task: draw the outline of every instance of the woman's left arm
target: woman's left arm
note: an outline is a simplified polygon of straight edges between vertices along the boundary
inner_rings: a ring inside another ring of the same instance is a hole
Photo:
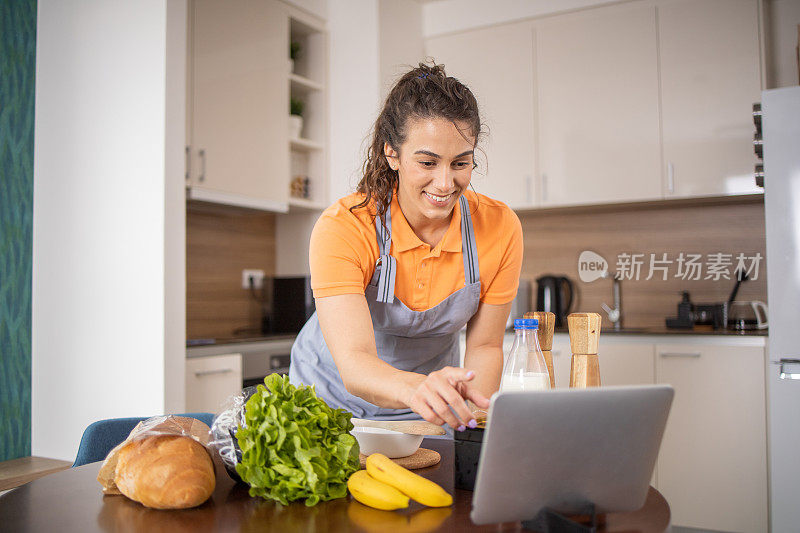
[[[499,389],[502,369],[504,359],[502,350],[505,325],[511,309],[511,302],[501,305],[495,305],[480,303],[478,310],[468,323],[467,328],[464,367],[475,371],[475,378],[471,381],[461,385],[477,389],[482,395],[488,398]]]

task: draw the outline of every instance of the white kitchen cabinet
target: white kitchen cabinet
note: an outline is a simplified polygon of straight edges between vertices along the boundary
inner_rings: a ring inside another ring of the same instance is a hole
[[[488,135],[484,143],[485,159],[480,151],[475,155],[479,166],[473,174],[472,184],[476,191],[503,202],[515,209],[534,206],[537,191],[534,184],[535,159],[533,73],[533,28],[528,22],[495,27],[428,39],[426,43],[426,54],[445,66],[447,73],[465,83],[473,92],[480,106],[481,119],[488,127]]]
[[[641,338],[615,342],[615,335],[601,335],[598,358],[600,367],[601,385],[606,386],[651,384],[655,383],[654,344]],[[557,388],[569,388],[571,359],[572,354],[567,333],[554,334],[552,354]]]
[[[603,342],[614,337],[607,336],[600,341],[598,357],[601,377],[601,386],[637,385],[655,384],[654,345],[646,342]]]
[[[670,503],[673,525],[715,530],[751,532],[767,531],[766,416],[764,369],[764,347],[670,343],[656,345],[656,373],[658,382],[672,385],[676,391],[658,459],[658,489]]]
[[[221,404],[230,396],[242,391],[242,356],[238,353],[202,357],[186,358],[186,412],[202,412],[219,413]]]
[[[188,181],[190,198],[285,212],[288,202],[289,150],[288,146],[289,70],[289,17],[286,5],[276,0],[234,0],[223,2],[215,0],[193,0],[190,5],[189,112],[190,129]]]
[[[553,368],[555,376],[555,384],[556,388],[569,388],[571,363],[571,349],[569,341],[569,335],[565,333],[561,334],[554,334],[553,343],[551,353],[553,361]]]
[[[666,197],[712,196],[763,192],[754,184],[753,173],[756,160],[752,145],[753,136],[752,103],[760,101],[760,78],[758,8],[756,0],[682,0],[660,2],[657,6],[662,95],[664,174],[664,193]]]
[[[537,20],[535,33],[539,162],[542,206],[552,206],[661,199],[660,164],[658,59],[656,47],[656,12],[653,6],[626,3]]]

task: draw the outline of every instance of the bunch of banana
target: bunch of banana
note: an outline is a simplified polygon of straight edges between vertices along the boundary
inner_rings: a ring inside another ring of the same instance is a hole
[[[404,508],[408,507],[409,497],[422,504],[431,507],[445,507],[453,504],[452,496],[443,489],[439,485],[396,464],[383,454],[376,453],[369,456],[366,461],[366,471],[358,471],[351,476],[348,481],[348,488],[355,499],[364,504],[378,509],[391,510]]]
[[[407,508],[409,504],[409,497],[399,491],[393,487],[375,479],[364,470],[358,470],[350,476],[347,482],[348,489],[355,499],[364,504],[377,509],[388,510]]]

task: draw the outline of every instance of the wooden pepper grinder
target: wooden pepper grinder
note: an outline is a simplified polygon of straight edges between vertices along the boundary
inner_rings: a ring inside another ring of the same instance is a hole
[[[597,353],[601,328],[601,316],[597,313],[572,313],[567,317],[572,354],[570,380],[570,387],[583,388],[601,386],[599,364]]]
[[[552,355],[552,348],[555,320],[555,314],[551,312],[540,312],[529,312],[524,314],[523,318],[530,319],[537,319],[539,323],[537,334],[538,338],[544,357],[549,374],[551,389],[555,387],[555,380]]]

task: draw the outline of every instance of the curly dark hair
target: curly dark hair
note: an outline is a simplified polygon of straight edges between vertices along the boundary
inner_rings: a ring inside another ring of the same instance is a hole
[[[455,78],[446,75],[444,66],[431,61],[429,65],[423,62],[400,77],[389,93],[382,109],[374,124],[363,168],[363,174],[356,191],[365,194],[363,201],[351,207],[351,211],[368,205],[374,199],[378,215],[382,221],[389,206],[391,194],[398,184],[398,174],[389,166],[384,153],[384,143],[388,144],[399,153],[399,149],[406,139],[408,119],[444,118],[458,127],[457,123],[467,123],[468,131],[461,131],[462,135],[474,137],[476,146],[484,132],[480,119],[477,101],[468,87]]]

